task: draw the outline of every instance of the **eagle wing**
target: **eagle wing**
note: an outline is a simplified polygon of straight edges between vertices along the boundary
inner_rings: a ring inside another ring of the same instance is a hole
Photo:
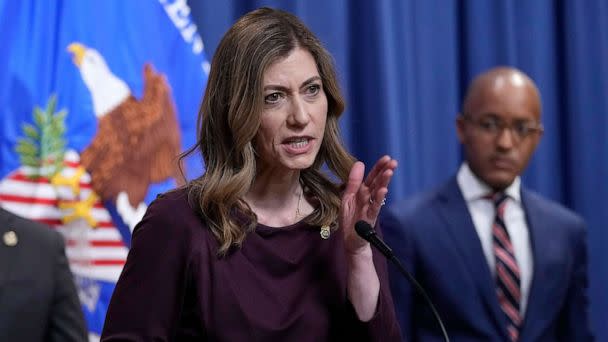
[[[180,150],[180,133],[170,89],[165,77],[155,72],[151,65],[146,64],[144,68],[144,90],[142,100],[138,101],[132,96],[99,120],[98,130],[90,145],[81,154],[81,162],[91,174],[93,187],[103,200],[115,201],[120,192],[124,191],[128,194],[131,205],[135,207],[144,200],[150,183],[157,182],[180,175],[177,160]]]

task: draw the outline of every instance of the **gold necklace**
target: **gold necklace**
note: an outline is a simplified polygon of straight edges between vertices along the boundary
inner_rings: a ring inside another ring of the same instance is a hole
[[[320,234],[321,238],[325,240],[329,239],[331,233],[330,226],[328,225],[324,225],[321,227]],[[296,222],[301,215],[300,210],[300,206],[303,190],[298,193],[298,200],[295,215]]]
[[[300,205],[302,194],[303,191],[300,191],[298,195],[298,200],[295,214],[295,218],[296,222],[297,220],[300,216],[301,215],[300,210]]]

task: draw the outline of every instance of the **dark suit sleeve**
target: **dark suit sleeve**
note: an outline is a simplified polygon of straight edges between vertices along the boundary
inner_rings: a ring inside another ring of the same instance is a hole
[[[63,237],[58,234],[53,234],[54,242],[54,256],[55,261],[54,280],[54,290],[51,311],[48,316],[50,320],[47,333],[47,341],[87,341],[88,335],[82,309],[74,282],[73,276],[70,270],[65,253],[65,247]]]
[[[389,281],[396,314],[401,330],[401,335],[405,341],[413,341],[413,308],[414,304],[415,290],[404,276],[403,277],[399,271],[392,263],[388,268]],[[411,274],[415,276],[415,254],[412,248],[412,241],[408,238],[405,223],[400,221],[394,211],[399,208],[388,208],[381,215],[380,223],[384,236],[384,240],[393,250],[396,257]]]
[[[173,215],[169,206],[156,200],[152,203],[144,217],[134,230],[131,247],[124,268],[113,293],[106,316],[101,341],[164,341],[173,340],[176,333],[182,302],[187,287],[188,238],[181,229],[183,225],[173,221],[177,215]]]
[[[560,313],[558,325],[559,332],[558,335],[561,341],[576,341],[585,342],[594,340],[590,330],[587,289],[588,289],[588,272],[587,253],[586,234],[583,222],[576,226],[576,231],[571,238],[573,249],[573,269],[564,306]]]

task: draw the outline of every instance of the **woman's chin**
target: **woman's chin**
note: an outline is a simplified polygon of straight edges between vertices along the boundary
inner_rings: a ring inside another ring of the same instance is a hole
[[[283,166],[288,169],[293,170],[303,170],[309,168],[313,165],[315,159],[311,156],[301,156],[297,158],[289,158],[280,161]]]

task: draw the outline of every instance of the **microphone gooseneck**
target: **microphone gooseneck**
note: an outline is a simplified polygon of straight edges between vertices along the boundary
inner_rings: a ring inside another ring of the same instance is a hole
[[[405,269],[399,260],[394,254],[389,246],[385,242],[380,239],[371,225],[361,219],[355,223],[355,230],[360,237],[367,241],[377,249],[398,268],[401,274],[405,276],[411,284],[415,287],[419,294],[423,297],[430,308],[435,318],[438,323],[443,334],[444,340],[448,342],[450,341],[443,322],[434,305],[426,292],[413,276]]]
[[[391,248],[387,245],[380,239],[371,225],[361,219],[360,221],[356,222],[355,226],[355,230],[359,236],[369,242],[377,248],[383,255],[389,259],[395,256],[394,255]]]

